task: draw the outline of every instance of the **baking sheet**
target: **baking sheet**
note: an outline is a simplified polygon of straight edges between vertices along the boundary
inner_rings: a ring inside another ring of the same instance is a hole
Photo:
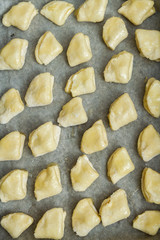
[[[22,70],[18,71],[0,71],[0,97],[9,89],[13,87],[19,90],[24,102],[24,96],[30,82],[37,74],[48,71],[55,76],[54,92],[54,98],[53,103],[48,106],[32,108],[25,107],[24,111],[5,125],[0,125],[0,138],[12,131],[17,130],[23,132],[26,136],[25,146],[22,159],[19,161],[14,161],[0,162],[0,178],[13,169],[25,169],[29,171],[29,175],[26,198],[23,200],[4,203],[0,203],[0,217],[12,212],[21,211],[30,215],[34,218],[34,223],[17,239],[22,240],[32,240],[35,227],[38,221],[45,212],[47,210],[54,207],[62,207],[67,211],[67,216],[65,222],[65,232],[64,239],[82,239],[73,232],[71,225],[71,218],[72,212],[78,201],[83,198],[88,197],[92,198],[97,209],[99,209],[102,201],[119,188],[123,188],[127,193],[131,214],[129,218],[121,221],[105,228],[100,224],[95,228],[83,239],[91,240],[142,239],[160,239],[160,232],[154,237],[149,236],[139,231],[132,228],[132,221],[139,214],[146,210],[153,209],[160,209],[156,204],[147,203],[142,195],[140,185],[141,173],[145,166],[150,167],[156,171],[160,171],[160,156],[156,157],[146,164],[138,155],[136,145],[139,134],[148,124],[153,124],[156,129],[160,132],[160,120],[154,118],[147,113],[143,107],[142,103],[146,81],[145,78],[155,77],[159,80],[160,67],[159,63],[153,62],[139,56],[139,53],[136,47],[134,36],[135,29],[139,28],[159,30],[160,24],[160,13],[157,13],[148,19],[141,25],[137,27],[133,25],[126,19],[116,12],[123,2],[122,0],[109,0],[104,21],[100,23],[78,23],[73,14],[68,18],[64,26],[60,27],[57,26],[39,14],[33,20],[28,31],[23,32],[13,27],[5,28],[0,21],[0,49],[15,36],[29,40],[29,46],[26,58],[26,62]],[[30,150],[27,145],[29,133],[42,124],[48,121],[52,121],[57,125],[57,118],[62,106],[71,99],[70,95],[64,92],[65,85],[70,75],[81,69],[89,66],[93,66],[95,70],[96,82],[97,89],[95,93],[81,96],[89,119],[87,123],[76,127],[62,128],[60,143],[56,151],[37,158],[33,157]],[[100,175],[98,179],[84,192],[78,193],[73,190],[70,181],[70,170],[75,164],[78,157],[83,154],[80,150],[81,137],[86,129],[88,129],[97,119],[102,119],[106,127],[109,143],[108,147],[103,151],[89,155],[89,158],[93,165]],[[34,197],[34,182],[39,171],[45,168],[51,162],[57,162],[60,168],[63,191],[59,195],[37,202]],[[134,54],[134,65],[132,78],[128,84],[124,85],[120,85],[112,83],[106,83],[103,78],[103,72],[106,65],[112,56],[123,50],[129,51]],[[111,103],[124,92],[128,92],[134,103],[138,113],[138,120],[114,132],[109,127],[107,117],[108,110]],[[108,179],[106,173],[106,166],[107,160],[116,148],[121,146],[126,147],[135,166],[135,170],[114,185]],[[93,57],[89,62],[73,68],[69,67],[66,56],[66,51],[69,43],[74,34],[80,32],[88,35],[90,39]],[[64,52],[60,55],[47,66],[41,66],[35,60],[34,55],[34,51],[37,41],[44,32],[50,30],[64,47]],[[125,21],[129,34],[128,38],[123,41],[114,51],[109,50],[104,43],[102,39],[102,28],[106,19],[112,16],[119,16]],[[14,4],[18,3],[18,0],[4,0],[0,2],[0,17]],[[0,226],[0,240],[7,240],[11,239],[7,232]],[[49,1],[31,0],[37,9],[41,9],[43,5]],[[77,8],[84,1],[78,0],[67,0]]]

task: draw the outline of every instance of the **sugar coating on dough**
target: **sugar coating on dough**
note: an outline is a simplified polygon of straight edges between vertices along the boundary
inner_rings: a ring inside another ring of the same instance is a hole
[[[86,155],[84,155],[79,157],[75,166],[71,169],[71,173],[70,174],[71,178],[72,186],[74,190],[79,192],[84,191],[96,180],[99,176],[98,172],[96,171]]]
[[[134,105],[128,93],[125,93],[122,95],[114,101],[111,105],[109,109],[109,112],[108,117],[110,126],[112,130],[117,130],[122,127],[136,120],[137,118],[137,113]]]
[[[147,82],[145,89],[145,92],[143,100],[144,107],[148,113],[152,115],[154,117],[159,118],[160,116],[160,81],[155,79],[156,78],[150,78]]]
[[[90,231],[100,223],[101,219],[95,207],[91,198],[85,198],[81,200],[80,200],[76,206],[73,212],[72,217],[72,226],[74,233],[75,231],[77,235],[81,237],[86,236],[87,236]]]
[[[115,50],[116,47],[128,36],[128,32],[124,22],[121,18],[117,17],[112,17],[108,19],[107,20],[103,27],[103,39],[105,43],[110,49]]]
[[[89,67],[80,70],[71,76],[67,82],[65,89],[65,92],[73,94],[72,95],[72,97],[74,97],[85,94],[92,93],[96,90],[95,80],[95,76],[94,69],[93,67]]]
[[[130,81],[132,75],[133,63],[133,58],[134,58],[132,53],[125,51],[123,51],[118,54],[113,56],[108,63],[105,68],[104,73],[104,78],[106,82],[110,82],[126,84],[127,83]]]
[[[136,217],[133,221],[133,228],[137,229],[143,232],[153,236],[156,235],[160,227],[160,211],[148,210],[150,211],[146,211]]]
[[[35,7],[31,2],[21,2],[16,5],[12,6],[12,8],[5,14],[4,15],[2,21],[3,25],[4,25],[7,27],[13,26],[18,28],[23,31],[26,31],[29,27],[33,18],[38,14],[38,12]]]
[[[160,154],[160,135],[152,125],[148,125],[140,134],[138,140],[137,149],[138,147],[138,152],[142,159],[146,162],[150,161],[151,159]]]
[[[130,215],[130,210],[128,204],[126,192],[122,189],[118,189],[120,190],[115,191],[109,198],[105,199],[102,203],[99,211],[101,218],[103,226],[105,227],[121,220],[124,219],[128,218]]]
[[[41,219],[39,221],[37,225],[34,233],[34,237],[37,238],[41,238],[58,239],[62,239],[64,235],[64,229],[65,225],[64,220],[65,222],[66,212],[62,209],[64,208],[53,208],[45,212]]]
[[[43,7],[40,12],[41,14],[51,21],[59,26],[62,26],[65,22],[69,16],[74,10],[74,5],[64,1],[52,1],[43,6]]]
[[[0,198],[2,202],[6,202],[16,200],[20,200],[25,198],[27,190],[27,186],[28,172],[24,170],[17,169],[15,170],[14,170],[5,175],[1,180],[0,178]]]
[[[82,99],[80,97],[76,97],[74,98],[73,98],[63,106],[61,112],[60,110],[59,116],[57,121],[60,125],[61,126],[66,127],[79,125],[87,122],[88,120],[88,118],[82,103]]]
[[[88,36],[83,34],[84,33],[78,33],[74,35],[73,38],[72,38],[67,50],[67,56],[68,62],[71,67],[73,67],[82,63],[87,62],[92,58],[92,54],[90,45],[90,41]]]
[[[34,221],[32,217],[26,214],[21,212],[16,212],[18,213],[12,213],[2,217],[1,222],[1,226],[10,234],[12,238],[18,238],[33,222]]]
[[[63,47],[62,46],[57,40],[53,34],[49,31],[47,31],[41,36],[36,46],[35,51],[35,56],[36,60],[39,64],[43,64],[46,65],[50,63],[53,60],[63,51]]]
[[[33,155],[36,157],[40,156],[53,151],[58,147],[59,140],[60,138],[61,128],[58,126],[52,124],[52,122],[46,122],[30,133],[29,138],[29,142],[28,144],[31,150]]]
[[[25,62],[25,58],[28,46],[28,41],[24,39],[16,38],[14,39],[13,39],[4,46],[0,51],[0,70],[20,70],[23,66]]]
[[[123,3],[120,9],[118,9],[118,13],[122,14],[124,16],[131,22],[135,25],[139,25],[143,23],[144,20],[151,16],[155,13],[154,2],[153,0],[128,0]]]
[[[108,2],[108,0],[86,0],[76,11],[76,13],[77,21],[82,22],[99,22],[103,21],[106,9]]]
[[[52,163],[48,165],[46,169],[44,169],[40,172],[36,178],[35,185],[34,193],[37,200],[38,201],[42,200],[42,199],[50,197],[58,194],[62,191],[62,187],[61,182],[60,173],[58,165],[54,163]]]
[[[109,177],[114,184],[131,172],[135,169],[134,165],[126,149],[127,148],[122,147],[120,148],[119,148],[115,151],[114,152],[110,157],[107,163],[107,173]]]

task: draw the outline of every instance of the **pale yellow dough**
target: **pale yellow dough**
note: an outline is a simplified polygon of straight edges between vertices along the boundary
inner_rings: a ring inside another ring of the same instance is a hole
[[[76,13],[77,21],[81,22],[85,21],[86,22],[99,22],[103,21],[106,9],[108,2],[108,0],[86,0],[76,11]]]
[[[57,239],[62,239],[64,234],[64,223],[66,215],[66,212],[62,209],[64,208],[54,208],[52,209],[51,209],[46,212],[45,213],[39,221],[36,227],[34,235],[35,238],[45,238],[54,239],[59,240]]]
[[[77,235],[81,237],[88,235],[89,232],[100,223],[101,219],[95,207],[91,198],[85,198],[81,200],[80,200],[76,206],[73,212],[72,217],[72,223],[73,231],[76,232]]]
[[[105,227],[112,224],[124,219],[128,218],[130,215],[130,210],[128,204],[126,192],[122,189],[118,189],[120,190],[115,191],[111,196],[103,201],[99,210],[103,226]]]
[[[60,173],[58,165],[54,163],[50,164],[49,164],[46,169],[44,169],[40,172],[36,178],[35,185],[35,191],[34,189],[35,196],[38,202],[39,201],[43,199],[46,198],[59,194],[62,190],[61,180],[60,177]]]
[[[90,41],[88,36],[83,34],[84,33],[78,33],[74,35],[70,43],[68,48],[67,53],[68,62],[71,67],[73,67],[82,63],[87,62],[92,58],[92,54],[90,45]]]
[[[127,148],[122,147],[120,148],[118,148],[110,157],[107,164],[107,173],[109,177],[114,184],[118,182],[121,179],[131,172],[135,169],[134,165],[126,149]]]
[[[156,235],[160,227],[160,211],[148,210],[150,211],[145,211],[145,212],[137,216],[133,221],[133,228],[137,229],[143,232],[153,236]]]
[[[150,168],[145,168],[142,173],[141,186],[142,192],[146,200],[147,201],[151,203],[160,204],[160,173],[157,172]]]
[[[1,180],[0,178],[0,198],[2,202],[6,202],[16,200],[20,200],[25,198],[27,190],[27,186],[28,172],[24,170],[17,169],[15,170],[14,170],[5,175]]]
[[[159,118],[160,116],[160,81],[155,79],[156,78],[150,78],[147,83],[146,85],[145,92],[143,100],[144,107],[148,113],[152,115],[154,117]]]
[[[133,63],[133,58],[134,58],[133,54],[126,51],[123,51],[118,54],[113,56],[108,63],[105,68],[104,73],[104,78],[106,82],[110,82],[126,84],[127,83],[130,81],[132,75]]]
[[[52,124],[52,122],[47,122],[45,123],[37,128],[37,129],[30,133],[29,138],[29,142],[28,144],[31,150],[33,155],[36,157],[40,156],[53,151],[56,150],[57,147],[59,142],[60,137],[61,129],[60,127]]]
[[[16,5],[12,6],[12,8],[5,14],[4,15],[2,21],[3,25],[4,25],[7,27],[13,26],[18,28],[23,31],[26,31],[29,27],[33,18],[38,14],[38,12],[35,7],[31,2],[21,2]]]
[[[52,1],[43,6],[43,7],[40,12],[41,14],[54,23],[60,26],[62,26],[65,22],[69,16],[74,10],[74,5],[64,1]]]
[[[131,22],[135,25],[139,25],[143,23],[144,20],[151,16],[155,13],[154,2],[153,0],[129,0],[125,2],[124,2],[121,7],[118,11],[118,13],[122,14],[124,16]]]
[[[85,153],[86,154],[92,154],[92,153],[100,151],[104,149],[108,146],[108,142],[106,130],[105,128],[102,120],[97,120],[92,126],[92,127],[85,131],[82,138],[81,143],[81,151]]]
[[[53,93],[54,77],[50,73],[46,72],[38,75],[33,79],[28,88],[25,96],[25,100],[28,107],[44,106],[49,104],[52,103],[53,99]]]
[[[28,46],[28,41],[24,39],[15,38],[6,44],[0,51],[0,70],[20,70],[23,66],[25,62],[25,58]]]
[[[36,46],[35,51],[35,57],[38,63],[41,64],[47,65],[48,64],[58,56],[63,50],[63,49],[62,45],[58,42],[53,34],[49,31],[47,31],[41,36]]]
[[[70,93],[71,93],[73,98],[74,97],[81,95],[95,92],[96,88],[95,81],[95,76],[94,69],[93,67],[90,67],[82,69],[71,76],[67,82],[65,89],[65,92]]]
[[[21,99],[21,97],[18,90],[17,90],[13,88],[11,89],[10,89],[1,97],[0,102],[0,124],[5,124],[9,122],[9,121],[20,113],[24,110],[24,105]]]
[[[71,178],[72,186],[74,190],[79,192],[84,191],[96,180],[99,176],[98,172],[96,171],[86,155],[84,155],[79,157],[76,164],[71,170],[71,175],[70,173]]]
[[[103,27],[103,39],[105,43],[110,49],[115,50],[116,47],[128,36],[128,32],[124,22],[121,18],[117,17],[112,17],[108,19],[107,20]]]
[[[122,95],[113,102],[110,107],[108,117],[110,126],[112,130],[117,130],[122,127],[130,123],[131,122],[135,121],[137,118],[137,113],[134,105],[128,93],[125,93]]]
[[[59,114],[58,120],[57,120],[60,125],[61,126],[66,127],[79,125],[87,122],[88,120],[88,118],[83,106],[82,101],[83,100],[79,97],[74,97],[76,98],[73,98],[67,103],[63,106],[61,112]]]
[[[154,30],[137,29],[135,32],[135,36],[136,44],[141,56],[144,57],[145,57],[151,60],[159,62],[160,60],[160,31]]]
[[[10,234],[12,238],[18,238],[33,222],[34,221],[32,217],[24,213],[20,212],[16,213],[12,213],[2,217],[1,222],[1,226]]]
[[[11,132],[4,137],[0,140],[0,161],[15,160],[20,160],[22,156],[24,144],[25,139],[25,135],[20,133],[21,132],[15,131],[13,132]]]
[[[148,125],[140,134],[138,140],[137,149],[138,147],[138,152],[142,159],[146,162],[150,161],[151,159],[160,154],[160,135],[152,125]]]

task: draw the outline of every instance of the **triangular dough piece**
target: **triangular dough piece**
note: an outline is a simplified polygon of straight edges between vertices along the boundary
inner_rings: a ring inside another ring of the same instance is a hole
[[[82,103],[82,99],[80,97],[76,97],[74,98],[73,98],[67,103],[63,106],[58,118],[58,120],[57,120],[60,125],[61,126],[66,127],[79,125],[87,122],[88,120],[87,114],[86,113],[83,107]]]
[[[15,131],[13,132],[11,132],[4,137],[0,140],[0,161],[13,160],[20,160],[20,159],[22,156],[24,144],[25,139],[25,135],[20,133],[21,132]]]
[[[27,104],[28,107],[44,106],[50,104],[53,100],[53,93],[54,75],[53,77],[50,73],[46,72],[47,73],[42,73],[36,76],[31,82],[28,88],[25,96],[25,100]]]
[[[58,42],[53,34],[49,31],[48,31],[44,33],[40,38],[35,49],[35,56],[38,63],[41,64],[47,65],[48,64],[58,56],[63,50],[63,49],[62,45]]]
[[[41,238],[58,239],[62,239],[64,234],[64,223],[66,215],[66,212],[61,208],[55,208],[48,210],[42,217],[39,221],[36,227],[35,232],[34,234],[35,238]]]
[[[34,5],[30,2],[21,2],[16,5],[12,6],[12,8],[3,16],[2,23],[7,27],[13,26],[18,28],[23,31],[26,31],[29,27],[33,18],[38,14],[38,11],[36,10]]]
[[[108,0],[86,0],[79,8],[76,12],[77,21],[81,22],[85,21],[86,22],[99,22],[103,21],[106,9],[108,2]]]
[[[52,1],[43,6],[42,10],[40,12],[41,14],[54,23],[60,26],[62,26],[65,22],[69,16],[74,10],[74,5],[64,1]]]
[[[62,191],[62,187],[61,183],[60,174],[59,168],[57,164],[51,163],[53,164],[48,165],[48,167],[47,168],[42,170],[38,175],[35,182],[35,191],[34,189],[35,196],[37,200],[38,201],[39,201],[45,198],[53,196],[58,194]]]
[[[23,66],[25,62],[25,58],[28,46],[28,41],[24,39],[15,38],[5,45],[0,51],[0,70],[20,70]]]
[[[12,238],[18,238],[33,222],[33,218],[30,216],[26,214],[22,213],[13,213],[2,217],[1,222],[1,226],[10,234]]]
[[[102,120],[98,120],[92,125],[93,126],[84,132],[81,142],[81,151],[87,154],[89,154],[100,151],[106,148],[108,145],[107,135],[106,130],[103,124]]]
[[[68,62],[71,67],[73,67],[80,64],[88,61],[92,58],[92,54],[90,45],[90,41],[88,36],[83,34],[84,33],[78,33],[74,35],[70,43],[68,48],[67,53]]]
[[[118,54],[113,56],[106,66],[106,67],[104,71],[104,77],[106,82],[110,82],[126,84],[127,83],[130,81],[132,75],[133,63],[133,54],[130,53],[125,51],[123,51]]]

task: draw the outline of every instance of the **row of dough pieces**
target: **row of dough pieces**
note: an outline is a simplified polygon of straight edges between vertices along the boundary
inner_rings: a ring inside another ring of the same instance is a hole
[[[98,213],[95,207],[91,198],[85,198],[79,201],[74,210],[72,216],[72,226],[73,230],[78,236],[83,237],[85,236],[95,227],[102,221],[103,226],[105,227],[127,218],[130,216],[130,210],[128,204],[126,192],[122,189],[118,189],[120,190],[115,191],[112,195],[103,201],[100,208]],[[64,232],[66,212],[61,208],[53,208],[44,213],[44,214],[37,224],[34,234],[35,238],[63,239]],[[16,238],[24,231],[33,223],[33,218],[26,214],[18,212],[19,213],[12,213],[2,217],[1,222],[1,226],[13,237],[11,238]],[[160,227],[160,211],[149,210],[137,216],[133,221],[133,227],[150,235],[155,235],[158,231]]]

